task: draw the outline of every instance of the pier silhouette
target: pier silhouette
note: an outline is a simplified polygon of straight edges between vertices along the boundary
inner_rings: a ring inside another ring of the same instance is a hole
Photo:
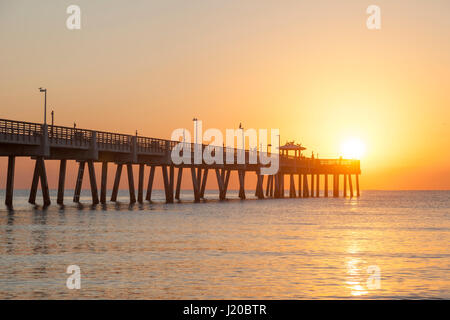
[[[171,151],[181,142],[155,138],[76,128],[19,121],[0,119],[0,156],[8,157],[5,204],[11,208],[13,204],[15,157],[30,157],[35,163],[29,198],[30,203],[35,203],[39,183],[42,191],[44,207],[51,204],[45,164],[45,160],[60,160],[57,199],[58,204],[63,205],[67,161],[77,161],[78,169],[73,201],[79,202],[85,169],[87,165],[93,204],[106,203],[107,179],[107,172],[110,163],[115,165],[115,177],[110,201],[116,201],[123,167],[127,169],[130,202],[144,202],[144,175],[145,167],[151,167],[146,185],[145,200],[151,201],[153,183],[157,167],[161,168],[164,185],[166,203],[173,203],[175,199],[179,201],[183,169],[190,170],[195,201],[199,202],[204,196],[209,171],[215,171],[220,200],[225,200],[231,172],[237,171],[239,179],[239,197],[245,200],[245,175],[253,171],[257,176],[255,195],[260,199],[285,197],[285,176],[289,175],[289,198],[320,197],[320,184],[323,176],[323,196],[328,198],[328,179],[332,176],[332,197],[340,197],[339,183],[342,175],[344,184],[342,196],[347,197],[347,183],[349,187],[349,196],[360,196],[359,179],[360,172],[360,160],[340,159],[326,159],[308,158],[301,155],[301,148],[289,143],[279,149],[279,169],[276,174],[268,175],[265,183],[265,178],[260,169],[267,165],[261,163],[258,155],[256,163],[249,163],[250,153],[259,151],[245,150],[245,164],[234,163],[214,164],[201,163],[175,164],[171,158]],[[243,149],[223,147],[224,158],[231,153],[235,159]],[[98,191],[94,163],[101,163],[101,173],[100,194]],[[133,165],[139,165],[137,198],[133,170]],[[198,144],[187,143],[189,149],[193,151]],[[295,177],[298,177],[298,191],[295,186]],[[353,187],[352,176],[355,176],[355,191]],[[209,146],[201,145],[202,151]],[[175,168],[177,170],[175,186]],[[288,153],[293,150],[294,156]]]

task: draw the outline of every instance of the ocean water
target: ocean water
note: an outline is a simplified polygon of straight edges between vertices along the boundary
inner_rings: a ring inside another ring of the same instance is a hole
[[[71,202],[71,192],[66,192],[65,207],[53,205],[46,209],[27,204],[28,191],[15,191],[13,212],[0,205],[0,299],[245,299],[305,299],[450,298],[450,191],[364,191],[360,198],[332,198],[239,200],[236,192],[231,192],[227,201],[217,201],[217,192],[206,192],[207,201],[192,203],[192,192],[183,191],[181,203],[163,204],[163,192],[155,190],[154,203],[128,205],[127,191],[121,191],[118,204],[90,206],[89,191],[83,191],[80,206]],[[72,264],[80,267],[81,289],[67,289],[67,269]],[[1,191],[0,196],[3,204],[5,193]],[[55,204],[54,190],[51,197]],[[248,198],[254,198],[249,190]]]

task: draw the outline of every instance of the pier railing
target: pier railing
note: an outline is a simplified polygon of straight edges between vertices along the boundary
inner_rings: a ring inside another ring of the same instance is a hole
[[[51,125],[47,125],[47,131],[49,143],[53,147],[69,147],[88,148],[92,146],[94,136],[99,151],[124,152],[131,152],[135,146],[137,153],[168,155],[180,141],[176,141],[140,136],[135,136],[117,133],[98,131],[61,126]],[[17,143],[37,145],[41,143],[44,130],[44,124],[12,120],[0,119],[0,142],[7,143]],[[339,159],[313,159],[301,156],[297,157],[289,155],[280,155],[280,163],[288,165],[307,167],[332,167],[336,166],[354,168],[360,165],[359,160]],[[233,148],[232,147],[218,147],[222,149],[224,164],[231,153],[235,163],[242,155],[242,149]],[[245,163],[248,163],[251,157],[255,157],[260,160],[260,151],[254,150],[245,150]],[[190,150],[192,155],[199,144],[185,142],[185,146],[184,150]],[[201,144],[202,154],[204,150],[210,149],[211,154],[214,155],[216,146]],[[269,158],[273,153],[265,153]]]

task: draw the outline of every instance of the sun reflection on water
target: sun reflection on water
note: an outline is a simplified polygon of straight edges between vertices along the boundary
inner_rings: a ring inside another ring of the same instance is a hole
[[[347,275],[345,283],[347,287],[350,291],[351,296],[355,296],[355,297],[367,295],[368,293],[364,284],[365,282],[364,276],[361,266],[363,262],[360,258],[354,257],[349,257],[346,263],[347,269]],[[358,252],[358,247],[353,243],[348,249],[348,254],[354,254]]]

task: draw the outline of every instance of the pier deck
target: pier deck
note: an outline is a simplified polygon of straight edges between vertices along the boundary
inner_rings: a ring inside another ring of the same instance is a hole
[[[332,196],[340,197],[339,183],[343,175],[343,197],[347,196],[347,183],[349,188],[349,196],[359,196],[360,161],[344,159],[315,159],[298,156],[279,155],[279,171],[273,175],[268,175],[264,184],[265,176],[261,174],[261,168],[265,166],[258,161],[261,157],[257,156],[257,163],[235,164],[207,164],[203,162],[199,164],[173,164],[170,153],[179,142],[170,140],[75,128],[19,121],[0,119],[0,156],[8,157],[5,205],[13,206],[14,170],[16,157],[29,157],[35,161],[35,166],[29,199],[29,203],[35,203],[38,185],[40,181],[45,206],[50,205],[50,201],[45,164],[45,160],[60,160],[57,203],[63,204],[67,160],[78,161],[78,172],[73,201],[79,202],[82,183],[86,164],[88,169],[93,204],[106,203],[106,184],[108,165],[112,162],[116,167],[116,171],[111,200],[116,201],[123,166],[126,165],[130,198],[130,202],[144,202],[144,186],[147,186],[145,200],[150,201],[156,167],[161,168],[165,190],[166,202],[171,203],[180,198],[180,191],[183,169],[191,170],[194,198],[197,202],[203,198],[209,171],[215,171],[220,199],[225,200],[231,171],[237,171],[239,178],[239,197],[245,200],[245,174],[252,171],[258,176],[255,194],[260,200],[266,197],[285,198],[284,176],[289,175],[289,198],[320,197],[320,184],[323,179],[323,196],[328,198],[329,176],[333,177]],[[100,194],[98,193],[94,163],[102,163]],[[230,152],[236,160],[241,149],[223,148],[224,160]],[[137,199],[132,165],[139,165]],[[151,167],[147,183],[143,182],[145,166]],[[251,151],[245,150],[245,160],[249,159]],[[297,191],[295,187],[295,178],[299,179]],[[188,148],[194,150],[195,144],[188,144]],[[355,176],[355,191],[353,187],[352,176]],[[202,144],[202,150],[209,147]]]

